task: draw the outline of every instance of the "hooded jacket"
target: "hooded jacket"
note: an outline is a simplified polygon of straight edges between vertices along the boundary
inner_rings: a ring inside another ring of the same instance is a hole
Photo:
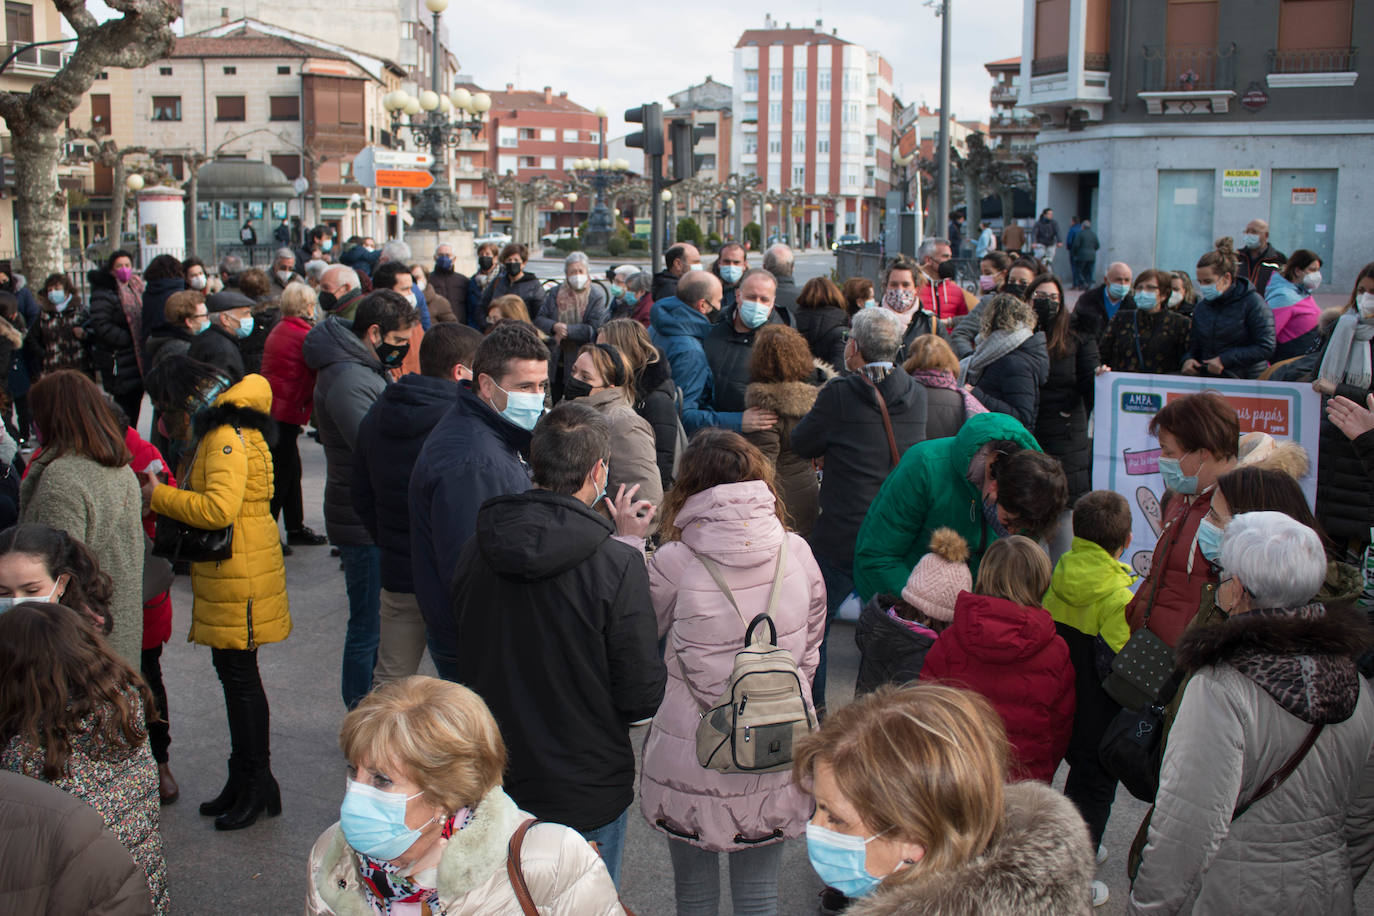
[[[574,497],[539,489],[490,499],[478,513],[475,536],[465,544],[454,575],[451,608],[457,632],[457,667],[462,682],[483,697],[499,724],[510,754],[505,787],[515,802],[539,817],[585,832],[613,822],[633,801],[635,757],[628,733],[629,724],[652,716],[664,695],[665,669],[659,653],[644,562],[640,552],[613,538],[613,526]]]
[[[1101,636],[1113,652],[1119,652],[1129,638],[1130,630],[1125,618],[1125,608],[1133,596],[1130,588],[1136,578],[1130,567],[1110,555],[1097,543],[1074,536],[1069,551],[1061,556],[1054,570],[1050,587],[1044,598],[1044,605],[1055,622],[1070,626],[1089,637]]]
[[[332,544],[343,546],[365,546],[373,543],[354,508],[350,492],[354,477],[353,454],[357,446],[357,430],[368,410],[388,384],[389,376],[371,347],[354,335],[350,323],[332,315],[307,333],[303,346],[305,365],[317,373],[313,399],[316,423],[327,462],[324,502],[326,532]]]
[[[412,471],[429,434],[453,405],[460,386],[452,380],[409,374],[385,389],[368,411],[358,428],[351,496],[356,513],[380,550],[381,587],[392,593],[413,593],[408,487]]]
[[[151,916],[153,909],[146,876],[93,809],[77,797],[34,778],[0,771],[0,856],[8,864],[0,883],[0,897],[9,913],[51,916]]]
[[[1199,299],[1193,309],[1190,345],[1185,357],[1203,363],[1218,356],[1225,371],[1239,378],[1257,378],[1265,368],[1275,349],[1276,338],[1273,314],[1263,298],[1245,277],[1237,276],[1229,287],[1212,300]]]
[[[990,413],[971,416],[953,438],[923,441],[907,449],[899,465],[887,478],[865,514],[854,547],[854,588],[865,602],[875,594],[899,594],[919,559],[926,553],[934,530],[941,527],[951,527],[968,542],[970,548],[969,569],[975,578],[983,552],[997,536],[984,521],[980,488],[968,480],[969,466],[978,450],[993,440],[1008,439],[1026,448],[1040,449],[1034,438],[1019,422],[1005,414]]]
[[[989,364],[983,371],[973,391],[974,396],[991,411],[1010,415],[1026,427],[1028,431],[1034,432],[1039,413],[1040,389],[1049,379],[1050,361],[1044,334],[1037,331],[1018,347]]]
[[[515,831],[533,815],[519,809],[500,787],[490,790],[475,809],[473,822],[446,842],[436,872],[440,911],[447,916],[520,916],[524,913],[507,874],[508,844]],[[541,823],[529,829],[522,844],[520,868],[539,912],[551,916],[620,916],[625,912],[604,865],[592,847],[575,831],[559,824]],[[305,914],[312,916],[375,916],[362,885],[357,859],[336,822],[319,837],[310,853]]]
[[[849,374],[828,382],[817,394],[813,408],[789,430],[793,453],[805,459],[824,458],[826,472],[820,483],[819,502],[820,512],[808,539],[815,553],[826,562],[847,571],[852,568],[855,541],[864,516],[892,468],[889,444],[873,389],[859,374]],[[899,454],[926,438],[927,392],[899,367],[894,367],[876,386],[886,405]]]
[[[770,429],[747,432],[745,438],[760,449],[775,469],[775,483],[789,519],[791,528],[803,537],[809,536],[816,521],[819,510],[819,484],[813,463],[793,450],[791,439],[792,431],[815,405],[818,388],[804,381],[795,382],[751,383],[746,392],[746,405],[772,411],[778,416],[778,422]]]
[[[720,427],[741,432],[743,403],[738,411],[728,412],[716,410],[716,387],[712,369],[707,358],[704,342],[713,327],[711,320],[673,295],[655,302],[651,311],[650,326],[652,341],[669,360],[674,381],[682,393],[682,421],[688,435],[703,427]]]
[[[810,684],[817,666],[826,617],[826,591],[820,571],[803,538],[786,530],[776,517],[774,497],[762,480],[718,485],[688,498],[674,521],[683,539],[665,543],[650,558],[649,580],[659,633],[666,638],[668,686],[644,744],[640,797],[642,813],[650,825],[672,837],[711,851],[735,851],[765,841],[800,836],[814,806],[788,771],[760,774],[724,774],[700,766],[696,753],[696,729],[704,708],[724,693],[747,629],[743,618],[750,620],[765,610],[775,576],[779,550],[785,537],[788,551],[774,617],[778,646],[790,652],[803,676],[802,695],[811,706]],[[697,555],[714,560],[740,608],[732,606]]]
[[[136,344],[121,305],[116,279],[108,270],[92,270],[87,272],[90,289],[90,320],[88,340],[92,350],[95,368],[100,371],[105,391],[117,397],[141,389],[142,381],[135,350]]]
[[[1353,914],[1353,889],[1374,861],[1374,692],[1356,670],[1354,658],[1370,646],[1369,624],[1356,612],[1307,608],[1251,612],[1190,631],[1179,644],[1180,666],[1192,672],[1164,751],[1160,785],[1139,872],[1131,892],[1130,913],[1284,914]],[[1290,778],[1239,817],[1231,817],[1292,756],[1314,724],[1326,726]]]
[[[814,358],[833,366],[840,367],[844,364],[845,334],[849,324],[849,317],[843,309],[829,306],[817,308],[794,307],[791,313],[795,316],[796,328],[806,339]]]
[[[649,422],[654,434],[656,456],[663,492],[667,492],[673,481],[680,433],[683,429],[677,406],[677,387],[673,378],[673,370],[667,358],[660,349],[656,361],[646,364],[636,375],[634,382],[635,399],[634,408],[637,414]]]
[[[150,371],[168,358],[175,355],[187,356],[196,338],[183,326],[175,326],[164,323],[149,334],[145,345],[146,361]]]
[[[652,300],[656,303],[669,298],[675,298],[679,277],[666,268],[652,275],[651,294]]]
[[[227,560],[191,564],[194,603],[188,640],[214,648],[249,649],[285,639],[292,630],[280,536],[270,509],[274,468],[267,437],[275,431],[270,417],[271,393],[269,382],[260,375],[249,375],[218,397],[213,407],[194,416],[193,429],[199,440],[184,489],[160,484],[153,492],[151,511],[199,528],[216,529],[233,524],[233,556]]]
[[[526,492],[531,486],[526,462],[532,434],[504,418],[481,400],[468,383],[461,383],[454,403],[432,430],[415,461],[408,486],[411,556],[414,591],[426,623],[431,652],[456,653],[457,633],[450,606],[450,587],[461,550],[474,533],[479,508],[492,497]]]
[[[963,866],[944,872],[926,874],[911,882],[881,884],[871,895],[856,901],[845,911],[848,916],[1076,916],[1092,913],[1090,885],[1095,867],[1089,834],[1074,805],[1054,789],[1028,781],[1004,787],[1005,814],[1000,835],[985,852]]]
[[[268,379],[273,391],[272,417],[283,423],[302,426],[308,424],[313,408],[316,373],[306,364],[303,351],[305,338],[314,325],[302,317],[286,316],[275,325],[267,336],[262,357],[262,375]]]
[[[1088,416],[1094,408],[1096,373],[1100,363],[1097,341],[1090,335],[1080,335],[1073,331],[1073,349],[1065,356],[1049,358],[1047,377],[1039,387],[1039,404],[1034,431],[1037,440],[1045,452],[1060,459],[1067,479],[1070,506],[1082,495],[1092,489],[1092,441],[1088,434]]]
[[[855,628],[855,642],[860,651],[859,667],[855,687],[856,696],[871,692],[886,684],[903,685],[918,679],[928,652],[937,640],[938,634],[926,627],[917,630],[890,616],[888,611],[893,601],[883,601],[884,596],[874,596],[862,609]]]

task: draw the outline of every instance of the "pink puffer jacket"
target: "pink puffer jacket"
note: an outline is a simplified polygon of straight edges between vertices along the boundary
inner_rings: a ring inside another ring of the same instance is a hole
[[[689,498],[676,518],[683,540],[667,543],[654,554],[649,565],[651,592],[661,635],[666,635],[667,689],[645,743],[640,793],[642,812],[652,827],[713,851],[731,851],[755,845],[760,839],[799,837],[812,811],[812,800],[795,786],[789,771],[757,775],[717,773],[697,764],[695,733],[703,703],[715,701],[725,689],[737,652],[742,648],[746,625],[692,551],[715,560],[746,618],[765,611],[782,539],[788,537],[788,557],[774,620],[780,644],[797,659],[807,685],[804,691],[810,706],[809,684],[817,666],[826,613],[826,596],[822,576],[806,541],[786,531],[775,515],[774,497],[761,481],[720,485]]]

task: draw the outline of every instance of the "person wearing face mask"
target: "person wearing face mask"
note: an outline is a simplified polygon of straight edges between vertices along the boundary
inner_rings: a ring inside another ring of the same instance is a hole
[[[334,247],[333,230],[327,226],[320,225],[313,228],[306,234],[302,247],[295,252],[295,264],[303,265],[316,257],[324,257],[333,261],[330,255]],[[318,249],[319,255],[314,254]]]
[[[898,355],[898,361],[904,360],[911,342],[920,335],[930,333],[948,338],[949,331],[934,313],[922,308],[920,298],[920,288],[929,282],[915,260],[905,255],[899,255],[889,260],[879,287],[881,291],[879,305],[895,313],[904,324],[903,346]]]
[[[851,277],[844,282],[842,289],[845,310],[850,319],[866,308],[876,308],[878,303],[874,295],[874,287],[872,281],[864,277]]]
[[[377,689],[344,719],[339,738],[347,763],[346,789],[337,821],[320,835],[308,856],[306,916],[385,913],[516,914],[523,910],[508,871],[508,860],[529,888],[539,912],[554,916],[624,916],[614,885],[594,849],[574,830],[557,823],[532,824],[532,814],[521,809],[503,788],[508,746],[487,704],[469,688],[428,677],[413,677]],[[403,736],[426,736],[418,741]]]
[[[1244,276],[1261,296],[1265,293],[1271,276],[1282,271],[1288,257],[1273,247],[1269,241],[1269,224],[1261,219],[1253,219],[1247,224],[1241,237],[1241,249],[1237,252],[1239,276]]]
[[[582,252],[571,252],[564,261],[565,280],[547,293],[537,313],[533,313],[535,326],[551,338],[552,361],[550,366],[553,398],[558,400],[570,375],[573,362],[582,346],[593,341],[599,329],[610,318],[610,305],[604,287],[591,282],[588,257]]]
[[[640,296],[629,289],[629,281],[636,274],[640,272],[639,268],[633,265],[626,264],[608,269],[607,274],[610,316],[610,320],[621,318],[633,318],[639,303]]]
[[[1215,250],[1207,253],[1197,262],[1197,281],[1201,300],[1194,308],[1189,348],[1182,365],[1182,374],[1212,377],[1257,378],[1273,356],[1275,345],[1275,323],[1272,311],[1247,278],[1239,274],[1232,239],[1225,237],[1217,241]]]
[[[1033,432],[1039,413],[1040,389],[1048,379],[1050,361],[1044,332],[1037,330],[1037,315],[1031,304],[1008,293],[997,294],[983,311],[981,335],[972,354],[961,360],[959,382],[991,411],[1004,413],[1014,417]]]
[[[655,302],[674,296],[678,281],[689,272],[702,269],[700,253],[696,247],[689,243],[679,243],[669,248],[664,255],[664,269],[654,275],[651,289],[652,297]]]
[[[53,273],[44,283],[44,294],[38,318],[24,342],[35,376],[64,369],[73,369],[89,375],[91,371],[85,340],[87,333],[85,327],[89,314],[78,298],[67,274]]]
[[[358,444],[358,428],[371,405],[383,392],[409,349],[411,328],[417,321],[414,309],[401,295],[389,289],[378,289],[364,297],[351,324],[332,315],[307,333],[302,349],[306,365],[317,373],[313,398],[314,418],[326,459],[324,510],[327,539],[340,550],[349,605],[349,618],[345,637],[341,676],[341,693],[344,704],[351,709],[371,688],[377,653],[380,607],[380,552],[353,505],[352,490],[355,485],[354,455]]]
[[[1194,307],[1199,298],[1193,283],[1191,275],[1185,270],[1171,271],[1170,280],[1171,292],[1166,303],[1168,308],[1190,317]]]
[[[271,273],[270,282],[271,286],[270,295],[277,299],[291,282],[302,282],[302,274],[296,270],[296,255],[289,247],[280,247],[275,253]]]
[[[502,269],[498,261],[499,249],[494,243],[487,242],[477,248],[477,271],[469,277],[464,301],[465,305],[465,320],[468,325],[480,331],[485,331],[486,302],[485,293],[492,281],[500,274]],[[451,300],[456,309],[459,304],[455,301]]]
[[[1147,268],[1135,278],[1132,293],[1133,308],[1119,310],[1109,323],[1101,344],[1101,363],[1112,371],[1160,374],[1172,374],[1178,371],[1190,343],[1191,323],[1189,317],[1166,304],[1172,278],[1169,272]]]
[[[750,379],[749,367],[757,330],[768,324],[788,324],[785,316],[774,308],[776,282],[773,273],[760,269],[747,271],[740,283],[737,305],[732,313],[724,313],[707,334],[703,344],[712,379],[712,405],[717,412],[742,413],[747,409],[746,392]]]
[[[210,321],[204,295],[190,290],[183,290],[168,297],[164,310],[164,322],[150,334],[147,345],[149,371],[172,355],[186,355],[197,338],[209,330]]]
[[[354,269],[343,265],[333,265],[326,269],[321,276],[318,292],[318,303],[324,315],[333,315],[347,321],[352,321],[357,308],[364,295],[359,276]]]
[[[1088,831],[1071,803],[1058,792],[1036,781],[1007,783],[1010,753],[1005,727],[993,706],[973,691],[925,683],[902,687],[884,686],[831,713],[818,730],[799,743],[793,769],[795,779],[814,799],[815,811],[807,828],[808,855],[814,870],[835,894],[851,897],[846,915],[869,916],[948,912],[1058,916],[1086,912],[1094,866]]]
[[[458,636],[449,601],[450,577],[465,543],[474,535],[479,507],[493,497],[526,491],[530,486],[528,463],[532,431],[544,411],[548,377],[549,350],[530,325],[514,322],[498,325],[479,344],[471,367],[472,379],[459,384],[456,401],[429,434],[415,462],[408,486],[411,556],[414,591],[426,624],[428,648],[440,677],[457,681],[461,673],[457,666]]]
[[[495,299],[508,294],[518,295],[525,303],[530,315],[537,315],[543,305],[545,294],[539,279],[525,268],[529,258],[528,246],[521,243],[509,243],[502,248],[496,262],[497,273],[483,290],[482,309],[484,314]]]
[[[196,257],[190,257],[181,262],[187,289],[204,293],[208,290],[212,292],[217,291],[209,288],[204,262]]]
[[[1272,361],[1276,363],[1309,353],[1319,345],[1322,335],[1318,326],[1322,312],[1312,295],[1322,286],[1321,258],[1310,250],[1298,249],[1288,260],[1281,272],[1271,275],[1264,293],[1265,300],[1272,311],[1275,325],[1276,345]]]
[[[395,384],[388,386],[371,406],[357,429],[351,500],[359,518],[380,550],[380,626],[374,682],[381,685],[416,674],[425,647],[426,629],[415,594],[411,555],[408,483],[420,452],[431,431],[451,408],[463,383],[471,380],[476,351],[483,335],[461,323],[448,322],[435,325],[424,337],[419,349],[420,372],[403,375]]]
[[[385,258],[386,250],[395,243],[388,243],[383,249],[383,261],[373,272],[371,278],[374,290],[383,289],[394,291],[410,305],[416,318],[409,328],[409,348],[393,374],[393,378],[419,371],[418,360],[419,349],[424,335],[431,325],[424,293],[406,261]]]
[[[253,332],[255,320],[252,310],[254,301],[237,290],[226,290],[206,298],[206,306],[210,321],[209,329],[195,337],[188,354],[191,358],[213,365],[232,380],[236,381],[246,374],[241,345]]]
[[[1131,295],[1133,272],[1128,264],[1118,261],[1108,265],[1103,281],[1082,294],[1074,305],[1074,315],[1081,332],[1092,336],[1100,344],[1110,322],[1119,311],[1133,309],[1135,305]]]
[[[412,275],[418,273],[428,282],[424,289],[433,322],[461,321],[465,319],[469,284],[469,278],[455,269],[455,260],[453,246],[447,243],[441,243],[435,249],[433,270],[425,272],[422,265],[416,264],[412,269]]]
[[[737,242],[727,241],[720,247],[717,258],[712,268],[712,272],[721,279],[723,290],[721,309],[726,310],[733,308],[736,304],[738,285],[747,268],[747,254],[743,245]]]
[[[1009,256],[1002,252],[993,252],[981,262],[980,289],[985,290],[985,294],[969,312],[955,322],[948,335],[948,340],[958,359],[963,359],[972,354],[976,341],[982,330],[982,320],[985,309],[994,296],[1005,293],[1024,299],[1030,283],[1038,274],[1038,267],[1035,262],[1023,258],[1013,262]]]
[[[88,271],[90,291],[90,343],[94,369],[99,372],[104,389],[117,400],[136,425],[143,398],[141,359],[141,318],[143,279],[134,274],[132,256],[128,251],[117,250],[111,253],[105,268]]]

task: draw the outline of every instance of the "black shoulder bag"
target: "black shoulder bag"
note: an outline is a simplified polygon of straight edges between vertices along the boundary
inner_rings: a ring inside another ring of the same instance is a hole
[[[184,561],[193,563],[223,561],[232,557],[234,523],[219,529],[203,529],[182,522],[159,513],[156,520],[152,554],[174,562]],[[194,452],[181,479],[184,489],[188,489],[195,457]],[[242,445],[246,448],[240,428],[234,426]]]

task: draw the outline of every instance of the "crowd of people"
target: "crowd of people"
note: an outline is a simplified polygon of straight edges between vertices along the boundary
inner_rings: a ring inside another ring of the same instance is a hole
[[[951,263],[962,238],[929,238],[876,278],[794,280],[793,252],[724,242],[708,265],[693,244],[672,245],[658,274],[623,264],[596,278],[584,253],[569,253],[557,281],[534,276],[525,244],[481,245],[470,277],[445,243],[422,265],[403,242],[335,238],[321,226],[263,270],[158,256],[139,274],[123,250],[90,275],[87,306],[62,274],[47,278],[39,301],[0,264],[0,348],[11,346],[0,481],[0,770],[0,826],[24,832],[0,886],[33,911],[162,913],[196,892],[168,883],[158,812],[180,796],[169,758],[176,697],[160,674],[175,574],[190,574],[190,641],[207,647],[222,688],[230,751],[223,790],[198,810],[224,831],[282,813],[259,650],[292,634],[284,557],[332,544],[347,595],[339,678],[348,779],[338,818],[309,852],[307,913],[616,913],[632,808],[667,844],[679,916],[720,912],[722,854],[734,913],[777,913],[783,844],[804,838],[826,913],[1086,913],[1109,897],[1095,870],[1112,853],[1128,859],[1131,913],[1347,912],[1374,856],[1374,638],[1366,611],[1374,492],[1374,262],[1361,270],[1343,307],[1320,310],[1321,258],[1274,251],[1262,220],[1215,244],[1189,273],[1114,262],[1094,286],[1095,233],[1078,221],[1067,238],[1076,302],[1049,266],[1061,241],[1050,210],[1026,238],[978,227],[978,291],[959,284]],[[1242,432],[1234,407],[1213,390],[1170,399],[1150,421],[1164,485],[1158,541],[1142,581],[1121,558],[1132,542],[1132,511],[1124,495],[1091,486],[1095,379],[1109,371],[1309,382],[1325,401],[1319,442],[1291,443]],[[827,647],[842,604],[857,606],[855,696],[827,676]],[[1129,853],[1102,845],[1119,783],[1153,805]],[[323,535],[306,526],[299,444],[309,426],[324,452]],[[1302,495],[1310,448],[1318,454],[1317,504]],[[154,409],[148,441],[137,433],[145,395]],[[638,773],[630,729],[647,726]]]

